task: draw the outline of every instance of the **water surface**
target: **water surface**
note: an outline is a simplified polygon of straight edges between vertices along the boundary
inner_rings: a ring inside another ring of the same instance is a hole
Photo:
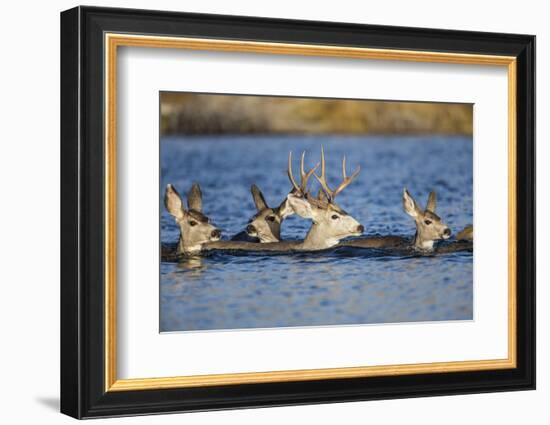
[[[384,251],[348,249],[317,253],[300,253],[289,255],[250,254],[233,255],[220,253],[176,263],[161,263],[160,331],[176,331],[335,325],[472,319],[472,254],[467,252],[435,256],[391,255]],[[307,151],[306,161],[310,167],[319,161],[320,145],[325,147],[329,183],[334,187],[341,179],[341,157],[347,155],[349,171],[357,165],[361,166],[360,176],[337,197],[338,204],[365,226],[365,235],[389,234],[413,237],[415,228],[413,220],[402,211],[401,193],[405,186],[421,205],[425,205],[429,190],[437,190],[438,199],[437,212],[455,233],[472,222],[472,139],[462,137],[383,137],[255,136],[237,137],[218,136],[210,137],[162,138],[161,145],[161,242],[170,243],[177,241],[179,229],[162,205],[165,184],[172,183],[183,195],[195,180],[202,186],[204,211],[228,238],[242,230],[255,211],[249,185],[258,184],[270,206],[277,206],[291,189],[285,172],[288,150],[294,150],[296,161],[303,149]],[[302,239],[311,222],[293,215],[282,224],[283,239]]]

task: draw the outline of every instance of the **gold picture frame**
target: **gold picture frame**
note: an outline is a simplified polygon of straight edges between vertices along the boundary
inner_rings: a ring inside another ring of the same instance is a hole
[[[297,404],[535,389],[535,96],[535,37],[531,35],[490,33],[244,17],[89,7],[80,7],[61,12],[61,412],[77,418],[83,418]],[[414,62],[499,67],[507,71],[508,180],[494,183],[507,186],[508,257],[507,270],[507,327],[507,357],[493,359],[292,370],[162,377],[121,378],[117,372],[117,344],[120,339],[117,326],[117,168],[117,122],[117,89],[120,85],[117,63],[120,49],[133,48],[165,49],[351,59],[358,61],[391,61],[405,64]]]
[[[107,168],[105,192],[106,215],[105,256],[106,271],[105,278],[105,327],[105,364],[105,391],[114,391],[164,389],[188,387],[241,384],[379,376],[504,369],[516,367],[516,261],[516,161],[515,157],[516,147],[515,119],[516,115],[516,57],[420,51],[341,47],[225,40],[167,37],[106,33],[105,38],[105,70],[107,83],[105,87],[106,111],[105,147]],[[508,171],[509,175],[508,198],[509,256],[508,271],[508,358],[503,359],[356,367],[262,372],[132,379],[117,379],[116,370],[116,168],[116,122],[117,52],[119,47],[141,47],[270,54],[337,57],[364,60],[386,60],[496,66],[506,67],[508,74]]]

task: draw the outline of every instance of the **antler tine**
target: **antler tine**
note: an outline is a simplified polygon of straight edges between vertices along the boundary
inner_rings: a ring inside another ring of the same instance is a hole
[[[342,162],[342,171],[343,177],[345,180],[347,176],[346,173],[346,157],[344,154]]]
[[[319,162],[311,169],[306,173],[304,164],[305,160],[305,151],[302,152],[300,168],[301,178],[301,180],[300,189],[304,195],[307,191],[307,185],[308,181],[311,176],[319,166]]]
[[[321,146],[321,176],[317,176],[317,174],[314,174],[317,180],[318,180],[326,194],[328,198],[330,202],[334,198],[335,194],[334,193],[329,187],[326,180],[326,166],[323,146]]]
[[[293,188],[301,193],[302,192],[301,188],[296,182],[293,175],[292,170],[292,151],[289,152],[288,163],[287,174],[293,186]]]
[[[334,197],[339,193],[341,192],[356,178],[360,171],[360,166],[358,166],[352,175],[348,177],[346,171],[346,158],[345,156],[343,157],[342,166],[343,180],[340,184],[335,190],[333,196]]]
[[[324,148],[325,147],[321,146],[321,171],[322,177],[324,177],[326,176],[325,172],[326,170],[326,166],[324,152]]]
[[[305,151],[303,151],[301,156],[300,169],[301,177],[302,181],[301,181],[303,184],[303,179],[304,179],[306,174],[305,171],[304,165],[305,157]]]

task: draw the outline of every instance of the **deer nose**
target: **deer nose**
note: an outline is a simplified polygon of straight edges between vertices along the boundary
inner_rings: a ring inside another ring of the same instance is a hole
[[[221,231],[218,229],[216,229],[211,232],[211,237],[216,238],[222,237],[221,236]]]
[[[251,233],[255,233],[256,231],[255,227],[251,224],[246,227],[246,232],[250,234]]]
[[[445,236],[450,236],[451,234],[451,230],[448,228],[446,228],[443,233],[444,233]]]
[[[364,232],[364,227],[363,225],[359,225],[357,228],[357,232],[362,233]]]

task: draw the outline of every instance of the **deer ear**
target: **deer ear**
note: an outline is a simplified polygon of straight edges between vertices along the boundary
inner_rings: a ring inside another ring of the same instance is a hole
[[[287,197],[289,204],[296,214],[303,218],[313,218],[313,212],[310,204],[305,198],[294,196],[296,195],[289,194]]]
[[[164,200],[165,206],[167,210],[171,215],[177,219],[183,218],[185,211],[179,194],[171,184],[167,184]]]
[[[254,202],[256,207],[259,212],[263,210],[268,208],[268,206],[262,193],[258,187],[254,184],[251,187],[251,191]]]
[[[193,183],[192,187],[188,193],[187,198],[188,208],[202,213],[202,193],[200,187],[197,183]]]
[[[431,191],[429,195],[428,200],[426,206],[426,210],[431,211],[429,212],[435,213],[436,205],[436,195],[435,191]]]
[[[280,218],[283,220],[290,216],[295,213],[294,212],[294,211],[290,204],[290,203],[286,197],[278,207],[277,212]]]
[[[406,189],[404,189],[403,194],[403,207],[405,212],[410,215],[410,216],[415,218],[419,216],[419,208],[416,202]]]

